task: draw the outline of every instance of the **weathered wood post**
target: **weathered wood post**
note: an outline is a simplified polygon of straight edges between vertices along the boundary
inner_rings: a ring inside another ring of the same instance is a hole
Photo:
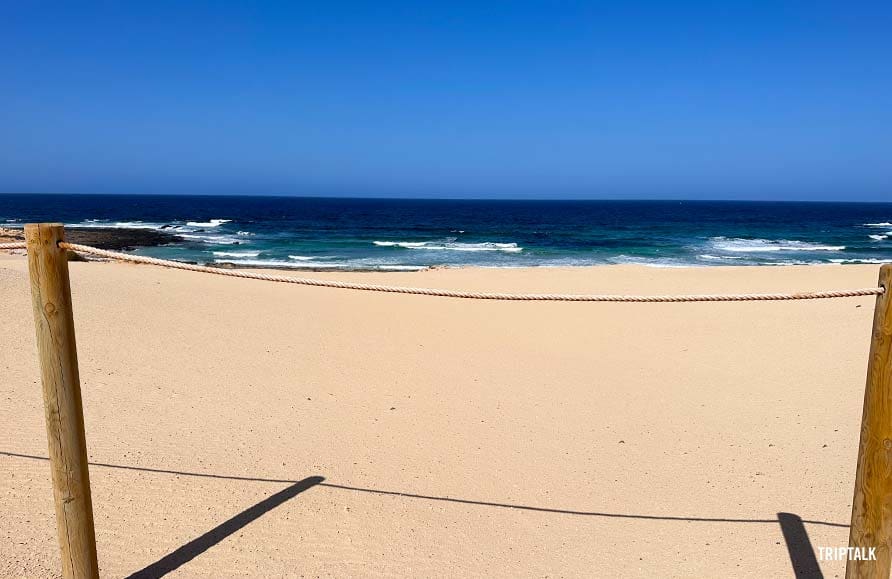
[[[46,224],[29,224],[25,226],[31,290],[41,374],[50,461],[63,575],[65,579],[90,579],[99,578],[81,396],[72,310],[67,252],[58,246],[65,234],[62,224]]]
[[[858,555],[869,555],[870,548],[875,548],[876,559],[849,557],[846,569],[846,579],[875,578],[889,578],[892,553],[892,264],[885,264],[880,269],[879,284],[887,290],[876,301],[862,419],[861,432],[852,511],[849,546],[860,550]]]

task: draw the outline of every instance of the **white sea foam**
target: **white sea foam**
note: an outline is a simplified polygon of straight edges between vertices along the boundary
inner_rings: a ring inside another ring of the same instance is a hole
[[[335,269],[341,269],[347,267],[347,264],[339,263],[313,264],[302,262],[297,263],[283,260],[277,260],[271,259],[267,260],[259,259],[215,259],[214,263],[225,263],[237,266],[278,268],[301,269],[314,269],[318,268]]]
[[[606,262],[618,265],[639,265],[658,268],[675,268],[698,267],[697,263],[687,262],[681,259],[671,258],[659,258],[636,256],[632,256],[621,254],[620,255],[609,257]]]
[[[373,268],[380,271],[421,271],[427,269],[427,266],[405,265],[378,265]]]
[[[123,222],[118,222],[114,224],[114,227],[122,228],[143,229],[159,229],[165,226],[163,224],[151,223],[147,223],[140,221],[127,221]]]
[[[202,227],[206,228],[217,227],[221,225],[233,221],[228,219],[211,219],[206,222],[188,221],[186,224],[190,226],[197,227]]]
[[[220,257],[255,257],[259,256],[260,252],[258,251],[234,251],[230,252],[222,251],[213,251],[213,255]]]
[[[465,251],[469,252],[490,251],[499,251],[511,253],[518,253],[524,249],[515,243],[497,243],[493,242],[473,243],[464,243],[449,241],[408,242],[388,241],[373,241],[374,245],[382,247],[399,247],[407,249],[435,251]]]
[[[867,223],[863,224],[864,226],[871,227],[892,227],[892,222],[880,222],[878,223]]]
[[[243,242],[234,237],[222,235],[198,235],[182,234],[181,237],[188,239],[199,241],[210,244],[231,245],[237,245],[243,243]]]
[[[351,270],[395,271],[419,271],[428,268],[425,266],[390,264],[374,264],[358,260],[351,262],[321,263],[317,262],[301,261],[296,262],[280,260],[234,259],[215,259],[214,263],[227,264],[235,266],[281,269],[311,270],[324,269]]]
[[[65,227],[74,228],[118,229],[134,229],[153,230],[170,233],[194,233],[202,230],[194,227],[188,227],[176,222],[172,223],[168,223],[146,222],[138,220],[130,221],[120,221],[112,222],[108,220],[100,219],[87,219],[79,223],[68,223]]]
[[[255,235],[254,233],[247,231],[239,231],[238,230],[237,235],[242,236],[251,236]]]
[[[160,230],[167,231],[173,231],[179,233],[195,233],[201,231],[201,229],[197,229],[193,227],[189,227],[181,225],[165,225],[160,228]]]
[[[760,265],[781,266],[797,265],[801,266],[806,265],[819,265],[823,262],[817,261],[809,261],[790,259],[785,260],[765,261],[759,261]]]
[[[129,221],[109,222],[105,220],[92,219],[88,219],[79,223],[72,223],[66,224],[66,227],[73,228],[98,228],[121,229],[142,229],[159,230],[165,227],[165,224],[155,223],[149,223],[141,221]]]
[[[697,257],[702,260],[713,261],[740,260],[745,258],[741,256],[719,256],[708,254],[701,254]]]
[[[733,238],[715,237],[711,239],[713,247],[722,251],[746,253],[777,252],[812,251],[840,251],[845,250],[847,246],[837,246],[823,245],[801,241]]]
[[[167,233],[174,233],[185,239],[195,240],[210,244],[229,245],[236,245],[244,242],[231,235],[205,235],[201,234],[209,227],[215,227],[221,223],[227,223],[229,219],[213,219],[207,223],[200,223],[191,221],[184,225],[182,221],[169,223],[156,223],[144,221],[109,221],[105,219],[86,219],[78,223],[69,223],[64,226],[74,229],[86,227],[100,229],[150,229]],[[210,223],[217,223],[214,225],[207,225]]]
[[[377,246],[388,247],[399,247],[410,248],[423,247],[427,242],[404,242],[382,241],[373,241],[373,244]]]
[[[884,259],[868,258],[853,258],[851,259],[829,259],[830,262],[837,264],[883,264],[887,263],[892,262],[892,259],[882,260]]]
[[[314,256],[289,255],[289,259],[300,261],[325,260],[338,259],[339,256],[326,255]]]
[[[874,241],[880,241],[888,238],[891,232],[886,234],[871,235],[867,236]]]

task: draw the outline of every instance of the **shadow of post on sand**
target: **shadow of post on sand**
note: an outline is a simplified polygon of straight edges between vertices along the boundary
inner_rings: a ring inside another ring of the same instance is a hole
[[[185,564],[268,512],[301,493],[323,482],[325,477],[313,476],[302,480],[276,493],[236,515],[207,532],[178,548],[154,563],[130,575],[129,579],[158,579]]]
[[[791,513],[779,512],[777,516],[787,548],[796,579],[823,579],[824,576],[817,561],[814,550],[802,520],[799,516]]]

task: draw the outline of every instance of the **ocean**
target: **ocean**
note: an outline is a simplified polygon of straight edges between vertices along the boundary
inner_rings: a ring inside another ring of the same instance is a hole
[[[207,264],[323,270],[327,269],[409,271],[435,266],[523,267],[534,266],[579,266],[601,264],[639,264],[664,267],[689,266],[878,263],[892,260],[892,203],[715,202],[711,201],[524,201],[369,199],[232,196],[53,195],[0,194],[0,226],[19,227],[30,221],[60,221],[71,227],[156,229],[181,236],[174,244],[134,249],[139,254]]]

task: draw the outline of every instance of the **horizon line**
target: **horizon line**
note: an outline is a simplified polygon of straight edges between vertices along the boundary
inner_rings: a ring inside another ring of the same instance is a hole
[[[375,201],[483,201],[526,202],[682,202],[695,203],[699,202],[714,203],[783,203],[892,204],[892,200],[888,201],[873,200],[803,199],[715,198],[657,197],[556,197],[552,198],[528,196],[522,197],[495,196],[445,197],[426,197],[385,195],[380,196],[326,195],[298,194],[256,194],[234,193],[95,193],[73,192],[0,192],[0,196],[84,196],[125,197],[193,197],[268,198],[309,199]]]

